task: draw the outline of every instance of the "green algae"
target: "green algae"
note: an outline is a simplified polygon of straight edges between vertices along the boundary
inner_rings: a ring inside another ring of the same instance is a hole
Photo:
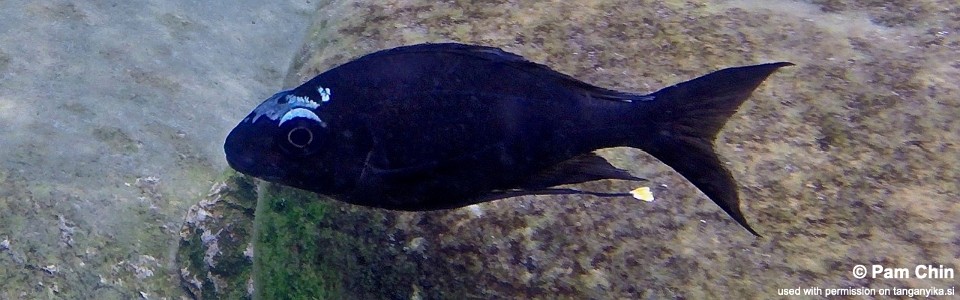
[[[380,217],[357,227],[369,213],[357,214],[354,210],[368,210],[325,199],[313,193],[262,182],[229,170],[219,179],[210,194],[188,212],[181,234],[178,256],[181,284],[192,297],[206,299],[307,299],[376,298],[387,295],[393,298],[409,296],[415,268],[412,262],[404,258],[402,244],[388,243],[393,233]]]
[[[409,252],[404,248],[405,240],[396,237],[397,233],[392,226],[393,221],[379,210],[355,206],[328,199],[311,192],[266,183],[259,189],[260,199],[256,212],[255,277],[255,288],[257,297],[263,299],[344,299],[409,298],[416,284],[418,254]],[[465,293],[451,290],[439,292],[452,297]]]
[[[254,260],[255,290],[258,299],[342,299],[341,276],[330,264],[327,251],[315,243],[325,233],[318,229],[319,222],[328,214],[329,206],[318,199],[316,195],[268,184],[257,206],[255,250]]]

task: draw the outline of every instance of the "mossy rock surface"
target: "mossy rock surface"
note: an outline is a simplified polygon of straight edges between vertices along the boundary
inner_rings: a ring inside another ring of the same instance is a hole
[[[354,207],[327,199],[315,194],[264,182],[230,171],[214,186],[206,197],[190,209],[181,230],[178,257],[181,285],[191,297],[198,299],[369,299],[387,296],[394,298],[409,295],[413,276],[415,267],[402,253],[403,245],[394,242],[383,222],[372,222],[359,226],[369,214],[361,214],[351,211]],[[372,212],[374,218],[383,219],[382,215]]]
[[[207,196],[189,209],[180,233],[179,250],[177,254],[181,284],[188,295],[198,299],[250,299],[253,285],[252,277],[253,221],[257,202],[256,185],[253,179],[231,171],[226,173],[211,189]]]

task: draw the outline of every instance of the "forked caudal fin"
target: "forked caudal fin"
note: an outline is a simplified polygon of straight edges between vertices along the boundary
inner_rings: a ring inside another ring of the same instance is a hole
[[[652,94],[654,100],[647,102],[650,112],[646,114],[648,121],[653,121],[653,130],[642,137],[639,147],[671,167],[692,183],[753,235],[760,236],[747,223],[739,208],[737,185],[731,174],[722,164],[714,150],[712,144],[718,132],[727,120],[761,83],[778,68],[793,65],[787,62],[780,62],[758,65],[723,69],[689,81],[665,88]]]

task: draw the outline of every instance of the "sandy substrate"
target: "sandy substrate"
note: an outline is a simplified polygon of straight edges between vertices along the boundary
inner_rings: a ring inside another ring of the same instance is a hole
[[[175,296],[181,291],[170,275],[176,231],[187,208],[209,189],[212,181],[225,167],[221,148],[223,137],[256,103],[276,91],[307,26],[316,3],[308,0],[272,1],[0,1],[0,118],[0,243],[0,299],[32,298],[47,294],[55,298],[121,298]]]

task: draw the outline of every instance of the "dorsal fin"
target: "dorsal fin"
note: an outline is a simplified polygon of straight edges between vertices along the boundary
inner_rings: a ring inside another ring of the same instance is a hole
[[[374,58],[388,55],[412,53],[435,53],[442,52],[468,56],[493,62],[505,64],[520,71],[531,73],[545,80],[553,80],[560,84],[584,93],[584,97],[588,99],[597,99],[627,102],[638,100],[645,100],[650,99],[639,94],[617,91],[588,84],[573,77],[556,71],[545,65],[530,61],[520,55],[514,54],[495,47],[454,43],[426,43],[398,47],[377,52],[363,56],[357,60]]]

